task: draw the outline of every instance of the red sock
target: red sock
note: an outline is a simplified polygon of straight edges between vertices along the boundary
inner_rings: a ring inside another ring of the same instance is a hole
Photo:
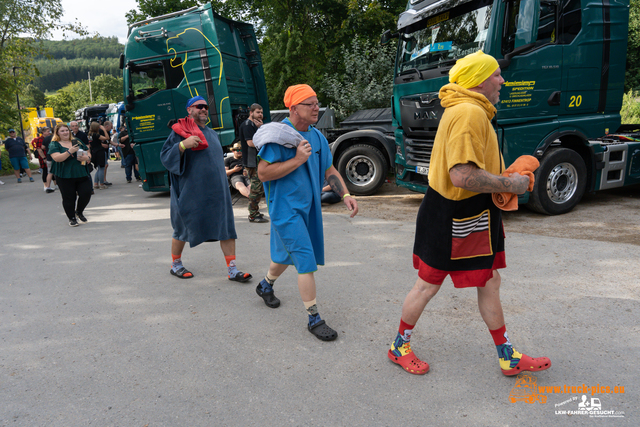
[[[177,255],[171,254],[172,258],[172,261],[174,261],[181,258],[181,254],[179,255]]]
[[[410,325],[405,322],[401,319],[399,329],[399,334],[403,336],[407,336],[410,338],[413,329],[415,325]],[[406,334],[405,330],[409,330],[408,334]]]
[[[495,345],[498,346],[503,344],[507,342],[507,338],[505,337],[506,333],[506,325],[503,325],[503,326],[495,330],[490,330],[490,332],[493,338]]]
[[[228,267],[230,266],[230,262],[233,261],[235,261],[236,257],[235,255],[231,255],[229,256],[225,256],[225,260]]]

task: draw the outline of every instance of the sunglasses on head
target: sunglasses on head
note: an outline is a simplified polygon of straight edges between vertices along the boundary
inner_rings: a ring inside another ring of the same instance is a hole
[[[193,105],[193,107],[199,110],[203,110],[202,109],[208,110],[209,108],[207,104],[196,104],[198,105]]]

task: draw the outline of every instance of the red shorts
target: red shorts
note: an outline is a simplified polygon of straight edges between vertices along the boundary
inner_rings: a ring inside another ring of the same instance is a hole
[[[493,270],[506,268],[506,260],[504,251],[496,253],[493,264],[491,269],[474,270],[464,271],[446,271],[433,268],[424,263],[417,255],[413,255],[414,268],[418,269],[418,276],[428,283],[435,285],[441,285],[446,277],[450,274],[455,288],[478,287],[484,287],[487,281],[493,277]]]

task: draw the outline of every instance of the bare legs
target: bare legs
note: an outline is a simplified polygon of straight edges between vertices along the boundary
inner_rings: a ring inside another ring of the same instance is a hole
[[[482,317],[487,326],[491,331],[499,328],[505,324],[500,300],[499,289],[501,282],[501,278],[497,270],[494,270],[492,279],[488,280],[485,286],[477,288],[479,310]],[[414,286],[405,299],[402,311],[402,320],[411,325],[415,325],[418,321],[427,304],[439,290],[441,286],[428,283],[423,280],[418,278]]]

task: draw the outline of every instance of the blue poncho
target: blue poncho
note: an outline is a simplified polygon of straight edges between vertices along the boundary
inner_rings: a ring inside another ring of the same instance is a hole
[[[171,223],[174,230],[173,238],[182,241],[188,241],[191,247],[207,241],[219,241],[237,238],[230,194],[224,164],[223,152],[217,135],[210,127],[200,128],[210,147],[200,151],[187,150],[180,156],[179,144],[184,138],[172,131],[161,150],[161,162],[169,172],[171,190]]]
[[[272,261],[279,264],[294,265],[300,275],[317,271],[317,265],[324,265],[324,249],[321,204],[321,192],[326,170],[332,166],[332,157],[326,138],[314,128],[310,127],[307,132],[298,132],[312,145],[312,153],[306,163],[282,178],[264,183],[265,191],[271,222],[270,248]],[[283,162],[296,156],[296,149],[282,146],[275,143],[268,143],[260,149],[258,156],[269,163]],[[286,118],[283,123],[293,126]]]

